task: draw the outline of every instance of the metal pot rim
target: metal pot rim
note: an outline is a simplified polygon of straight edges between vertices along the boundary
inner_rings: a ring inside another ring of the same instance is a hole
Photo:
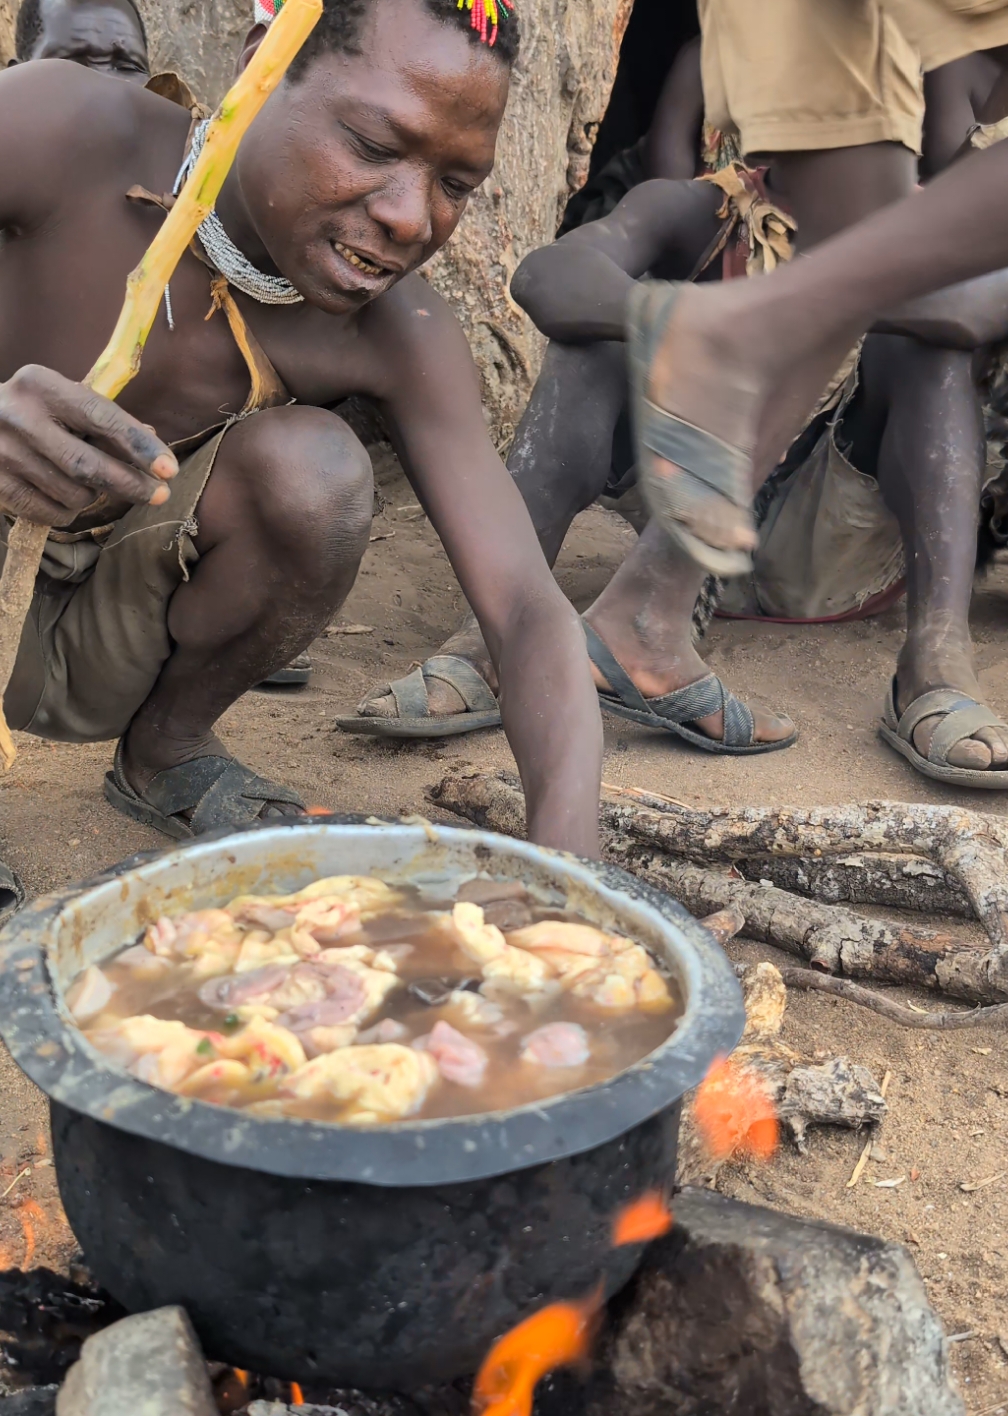
[[[673,1104],[702,1079],[716,1055],[727,1055],[740,1039],[745,1017],[741,992],[730,963],[711,935],[677,902],[620,869],[475,828],[435,826],[439,840],[499,851],[557,869],[558,875],[605,900],[628,899],[648,912],[674,951],[687,988],[687,1009],[669,1040],[643,1060],[606,1082],[506,1112],[467,1117],[407,1121],[370,1130],[289,1118],[269,1119],[176,1096],[136,1079],[94,1049],[61,1010],[58,986],[48,966],[46,949],[64,912],[90,893],[182,851],[221,850],[249,833],[215,832],[181,847],[131,858],[95,879],[39,899],[24,908],[0,934],[0,1034],[18,1065],[51,1098],[102,1123],[228,1165],[306,1180],[332,1180],[390,1187],[443,1185],[489,1178],[588,1151],[625,1133]],[[291,832],[394,830],[408,843],[419,843],[432,829],[423,823],[335,815],[258,823],[249,830],[289,849]]]

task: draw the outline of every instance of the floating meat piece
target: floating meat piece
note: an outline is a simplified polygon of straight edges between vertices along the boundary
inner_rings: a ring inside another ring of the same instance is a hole
[[[516,899],[508,899],[489,903],[484,908],[485,922],[501,929],[505,934],[533,925],[533,915],[531,909],[521,901]]]
[[[156,979],[164,976],[172,967],[172,960],[157,955],[148,950],[144,944],[138,944],[126,949],[109,962],[127,968],[134,977],[142,979]]]
[[[254,926],[269,933],[274,933],[290,927],[294,924],[298,907],[290,905],[284,906],[266,898],[256,897],[244,897],[238,902],[233,902],[229,912],[236,922]]]
[[[166,1020],[147,1015],[139,1015],[122,1020],[112,1028],[94,1030],[88,1033],[89,1040],[104,1053],[126,1067],[143,1081],[171,1090],[206,1061],[208,1034],[189,1028],[180,1021]],[[218,1034],[210,1034],[215,1042]]]
[[[67,1002],[71,1013],[77,1022],[83,1022],[95,1017],[107,1006],[116,987],[98,966],[92,965],[74,982],[67,996]]]
[[[272,993],[283,985],[291,971],[290,966],[274,964],[233,976],[212,978],[198,989],[198,996],[205,1005],[217,1012],[230,1013],[241,1005],[267,1001]]]
[[[227,910],[208,909],[189,913],[175,920],[176,937],[173,945],[175,954],[184,957],[197,957],[211,940],[240,940],[240,934]]]
[[[359,1034],[356,1040],[358,1044],[388,1043],[400,1041],[408,1037],[409,1030],[403,1023],[390,1018],[386,1018],[376,1025]]]
[[[230,1037],[215,1039],[215,1051],[221,1056],[245,1062],[251,1072],[253,1082],[271,1079],[302,1068],[306,1061],[304,1050],[298,1038],[286,1027],[255,1017],[239,1032]]]
[[[544,920],[509,934],[508,941],[513,946],[537,952],[546,951],[600,958],[611,952],[611,940],[618,937],[609,935],[593,926],[560,920]]]
[[[590,1053],[588,1037],[583,1027],[573,1022],[554,1022],[540,1027],[523,1039],[521,1061],[549,1068],[570,1067],[580,1066],[588,1060]]]
[[[280,896],[238,896],[228,904],[228,912],[236,919],[249,904],[272,906],[297,913],[301,906],[313,901],[328,900],[341,900],[359,906],[362,919],[391,910],[400,902],[401,894],[376,878],[355,876],[338,876],[321,879],[293,894]]]
[[[360,1009],[364,989],[359,989],[354,996],[332,997],[300,1005],[287,1011],[280,1016],[279,1023],[296,1034],[318,1027],[333,1027],[346,1025]]]
[[[236,1060],[218,1059],[204,1065],[185,1079],[176,1089],[179,1095],[194,1097],[217,1104],[226,1105],[239,1100],[243,1091],[252,1084],[252,1073],[246,1065]]]
[[[289,939],[283,935],[272,937],[262,932],[255,931],[246,935],[241,945],[234,967],[235,973],[243,973],[258,969],[270,963],[285,963],[293,965],[299,958]]]
[[[172,919],[166,916],[161,916],[155,923],[148,926],[144,939],[144,947],[157,956],[164,958],[174,958],[174,946],[177,936],[176,927]]]
[[[595,969],[576,978],[571,989],[575,996],[589,999],[604,1008],[618,1010],[636,1008],[649,1013],[666,1012],[673,1006],[667,983],[654,966],[653,960],[644,948],[624,940],[618,940],[619,950]]]
[[[344,1104],[340,1122],[363,1125],[394,1121],[413,1114],[419,1109],[439,1074],[436,1062],[428,1053],[393,1043],[347,1048],[325,1054],[308,1063],[283,1083],[283,1093],[299,1100],[312,1100],[327,1097]]]
[[[330,947],[323,950],[316,956],[314,963],[324,967],[333,967],[350,962],[362,963],[370,965],[375,957],[375,951],[367,945],[359,944],[339,947]]]
[[[332,974],[339,982],[332,984],[332,993],[347,986],[341,980],[342,972],[350,972],[364,987],[364,1001],[347,1021],[360,1025],[375,1016],[389,995],[401,982],[395,974],[373,968],[359,961],[348,959],[344,963],[335,967],[326,966],[321,972],[328,978]]]
[[[306,1054],[309,1059],[352,1045],[357,1037],[357,1028],[352,1025],[337,1025],[335,1026],[317,1026],[298,1034]],[[393,1039],[379,1039],[384,1041]]]
[[[321,945],[332,945],[345,936],[361,932],[361,905],[358,900],[349,898],[340,899],[324,898],[310,901],[298,907],[296,917],[296,928],[310,935]]]
[[[488,1055],[478,1043],[458,1031],[445,1021],[439,1019],[429,1035],[414,1042],[414,1047],[425,1049],[435,1060],[442,1077],[459,1085],[474,1088],[482,1084],[489,1060]]]
[[[478,993],[465,989],[455,989],[448,997],[448,1010],[455,1020],[472,1026],[488,1028],[496,1027],[503,1022],[505,1016],[503,1007]]]
[[[269,1002],[281,1012],[286,1012],[306,1004],[316,1003],[326,999],[331,983],[335,992],[339,982],[330,977],[337,971],[319,969],[309,962],[293,966],[282,982],[271,994]],[[358,985],[360,1003],[364,998],[363,985]],[[344,969],[342,974],[354,978]]]
[[[462,902],[455,905],[452,914],[452,922],[466,956],[481,964],[484,979],[502,983],[517,993],[533,993],[540,989],[554,972],[548,963],[527,951],[509,944],[499,929],[485,923],[482,909],[476,905]]]

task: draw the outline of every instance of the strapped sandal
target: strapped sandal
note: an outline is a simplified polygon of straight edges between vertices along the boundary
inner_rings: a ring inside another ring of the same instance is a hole
[[[952,689],[941,689],[928,692],[915,699],[901,716],[896,709],[897,685],[895,676],[890,685],[879,730],[881,737],[923,775],[948,784],[990,790],[1008,790],[1008,770],[995,768],[975,769],[958,767],[948,763],[948,754],[953,747],[970,738],[982,727],[1008,727],[990,708],[968,695]],[[946,715],[935,731],[926,757],[917,750],[913,742],[913,732],[923,719],[940,714]]]
[[[26,894],[25,888],[19,876],[4,862],[0,860],[0,925],[7,922],[25,902]]]
[[[265,806],[283,804],[305,809],[305,804],[295,792],[261,777],[235,759],[221,756],[199,757],[157,773],[141,796],[127,782],[122,769],[122,740],[116,748],[113,770],[105,775],[105,797],[119,812],[177,839],[187,839],[216,829],[248,825],[262,818]]]
[[[282,687],[299,686],[307,684],[311,677],[313,665],[309,653],[305,651],[298,655],[287,664],[265,678],[257,687]]]
[[[610,685],[612,692],[598,691],[600,705],[614,715],[669,733],[704,751],[726,755],[754,755],[788,748],[797,741],[798,731],[780,741],[756,742],[754,717],[750,709],[726,687],[716,674],[711,673],[694,683],[660,697],[645,699],[622,666],[590,625],[582,620],[590,659]],[[723,738],[717,741],[686,725],[720,710],[724,716]]]
[[[718,497],[751,514],[752,504],[752,467],[749,455],[653,403],[646,395],[651,365],[683,282],[636,281],[627,300],[626,325],[632,420],[641,491],[648,508],[669,537],[708,573],[727,578],[747,573],[753,568],[750,552],[713,547],[687,527],[717,514]],[[655,454],[680,469],[680,475],[660,474],[655,467]]]
[[[355,715],[335,719],[336,727],[344,732],[399,739],[442,738],[500,726],[501,720],[497,698],[480,674],[465,660],[456,654],[435,655],[410,674],[373,690],[359,706]],[[445,682],[455,689],[465,704],[465,712],[451,715],[435,716],[431,714],[427,684],[431,679]],[[394,696],[398,715],[394,718],[365,715],[362,710],[376,698],[390,693]]]

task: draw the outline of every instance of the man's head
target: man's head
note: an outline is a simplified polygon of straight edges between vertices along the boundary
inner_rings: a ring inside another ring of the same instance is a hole
[[[143,82],[149,77],[146,31],[134,0],[24,0],[17,17],[15,43],[18,62],[48,58],[64,58],[96,70]]]
[[[471,26],[470,14],[454,0],[325,0],[325,13],[280,89],[270,100],[239,152],[234,174],[257,237],[276,266],[313,302],[336,314],[358,309],[430,258],[453,233],[471,194],[490,173],[518,41],[516,17],[501,15],[496,43],[491,48]],[[266,31],[261,24],[251,31],[240,63],[246,64]]]

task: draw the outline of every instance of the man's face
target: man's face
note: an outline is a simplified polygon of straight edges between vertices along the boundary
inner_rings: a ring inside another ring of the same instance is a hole
[[[475,44],[461,28],[439,22],[419,0],[377,0],[362,20],[357,54],[324,52],[296,80],[285,82],[264,109],[239,152],[236,171],[241,192],[259,237],[277,267],[309,300],[334,314],[357,310],[427,260],[451,237],[471,194],[490,173],[508,89],[508,68],[484,46]]]
[[[149,62],[141,28],[136,14],[126,0],[43,0],[42,9],[43,29],[31,55],[31,59],[60,58],[76,62],[92,69],[143,83],[149,78]]]

